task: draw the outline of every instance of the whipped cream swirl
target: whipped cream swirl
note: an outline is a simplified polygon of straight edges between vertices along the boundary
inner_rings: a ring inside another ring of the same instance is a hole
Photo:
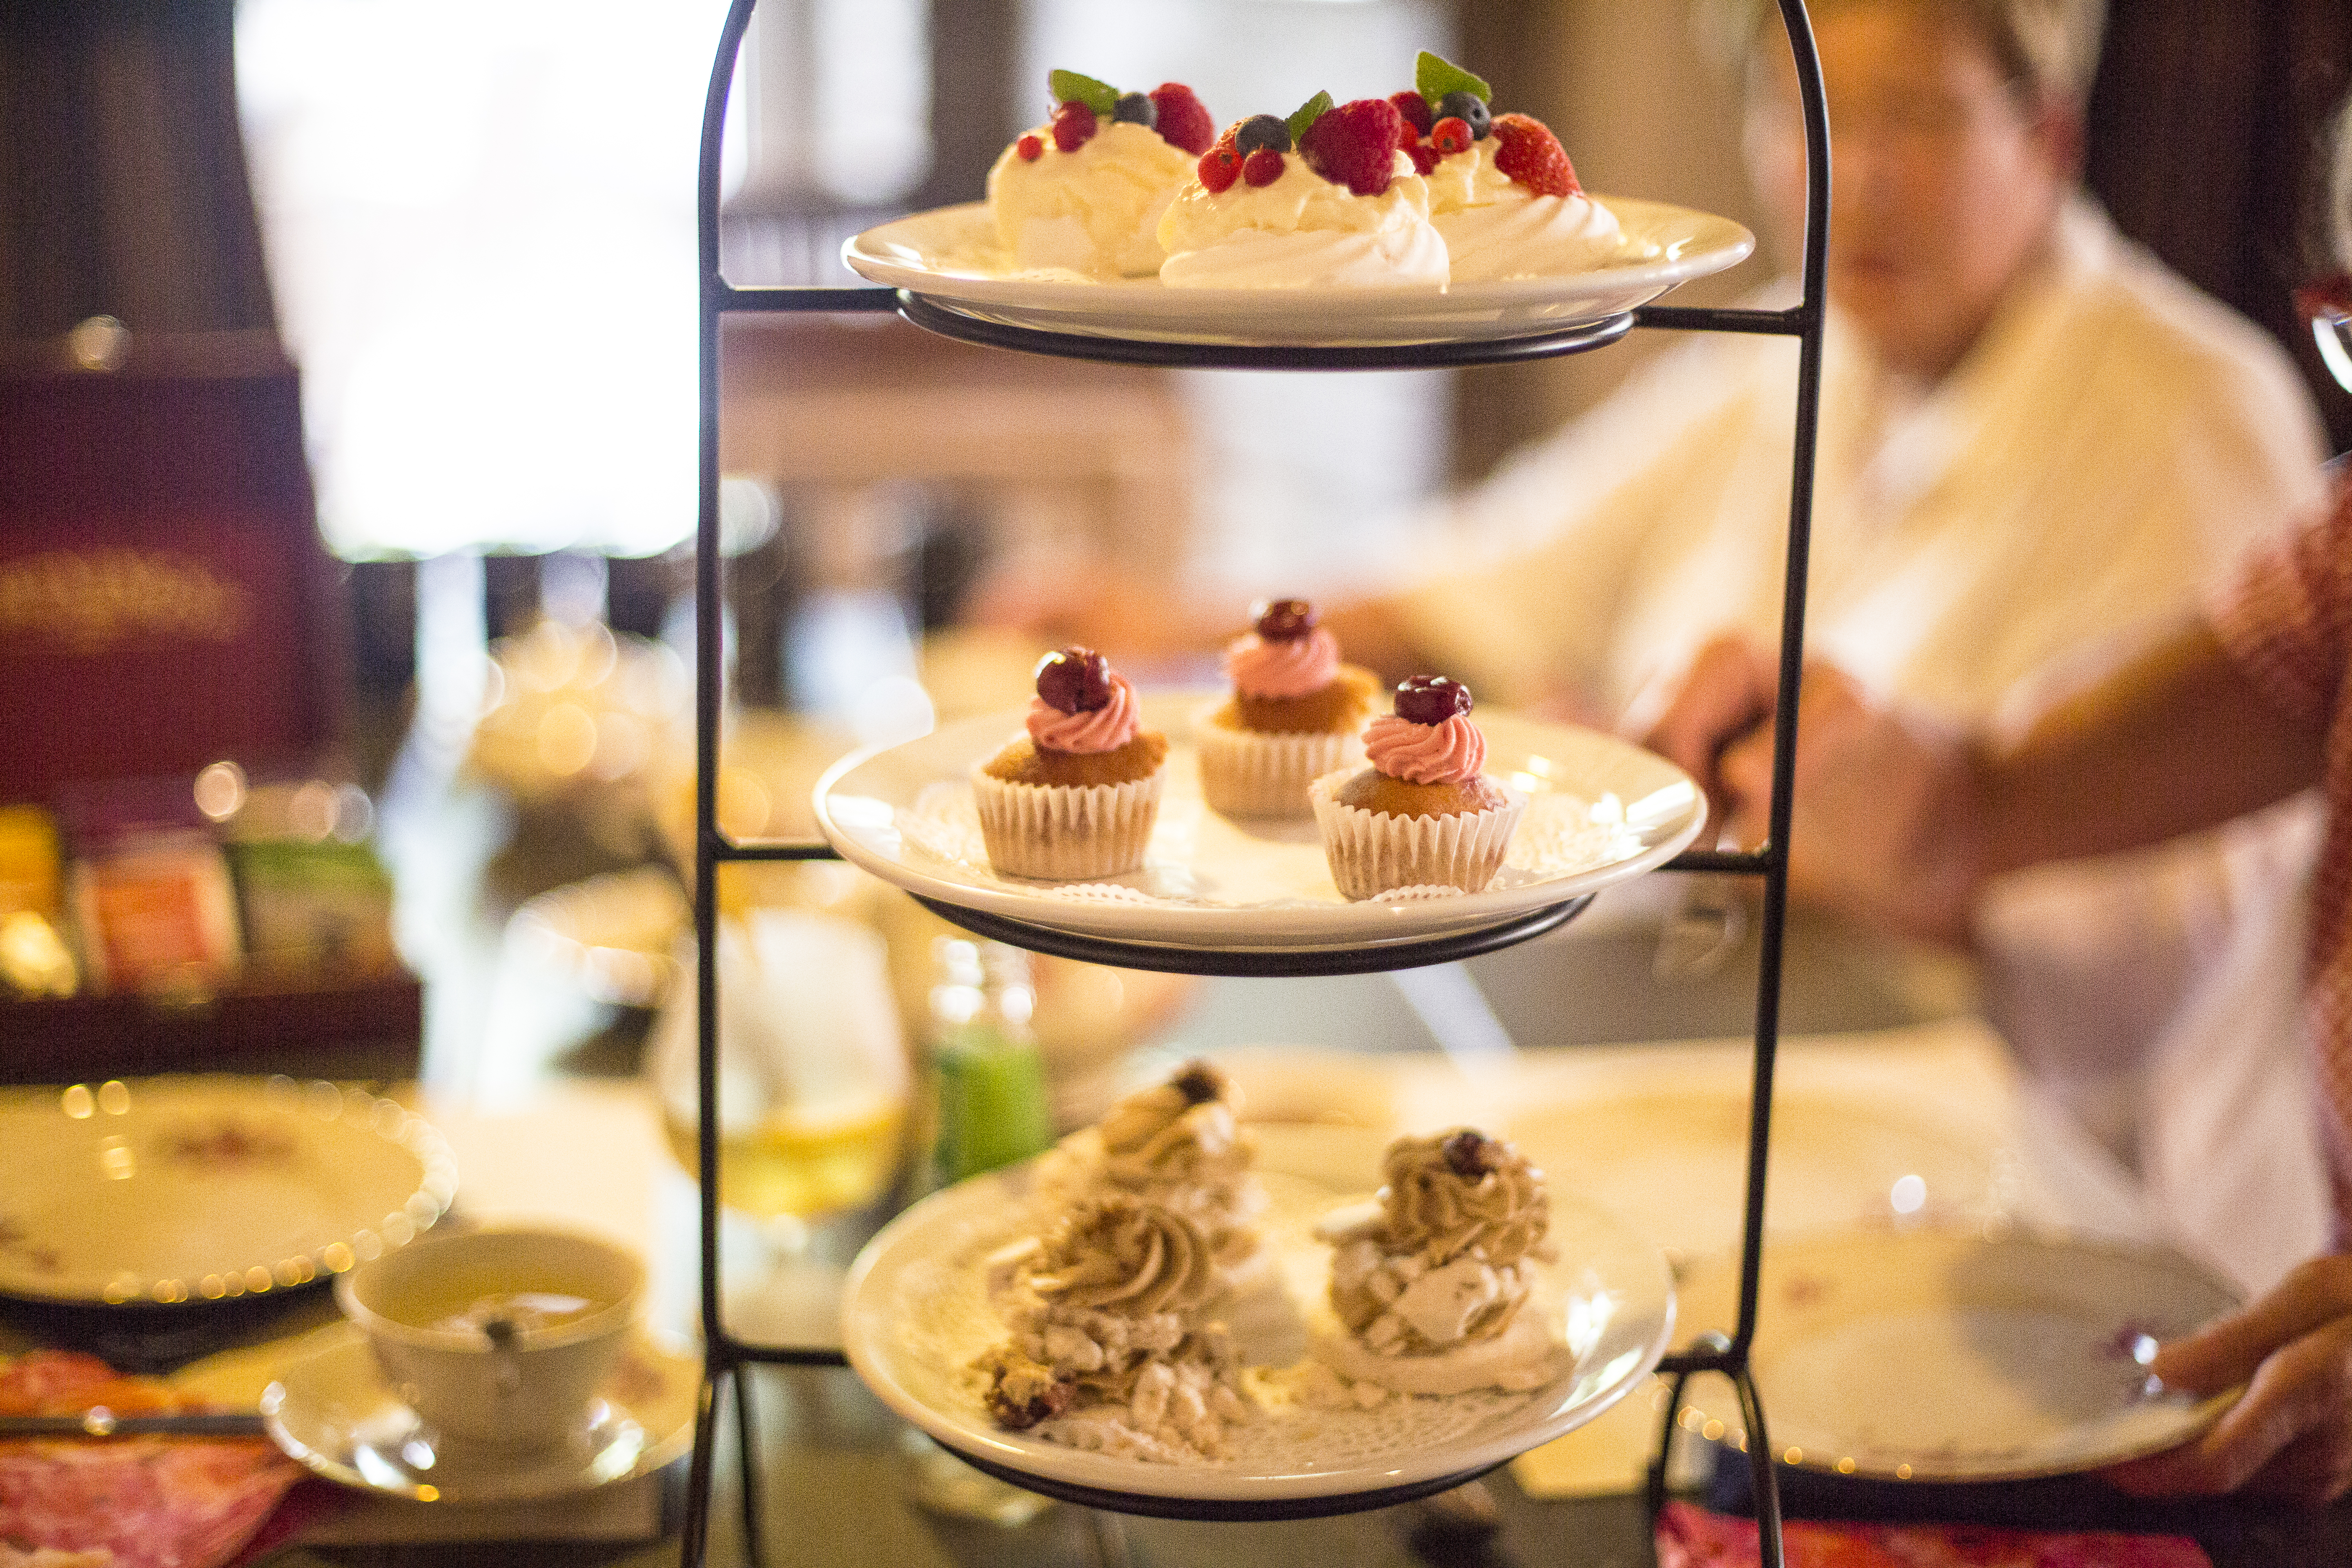
[[[1129,681],[1114,670],[1107,674],[1111,694],[1108,701],[1101,708],[1067,714],[1039,698],[1034,698],[1024,723],[1029,734],[1039,749],[1071,753],[1100,753],[1114,751],[1133,740],[1140,729],[1139,704]]]
[[[1058,1308],[1106,1310],[1131,1315],[1192,1311],[1209,1302],[1221,1288],[1207,1238],[1190,1220],[1162,1205],[1117,1194],[1084,1200],[1050,1236],[1027,1280],[1032,1289]]]
[[[1455,714],[1438,725],[1423,725],[1388,714],[1375,719],[1365,734],[1366,759],[1381,773],[1420,784],[1463,784],[1476,776],[1485,764],[1486,746],[1483,733],[1466,715]]]
[[[1268,640],[1253,630],[1230,642],[1223,654],[1224,669],[1237,690],[1245,696],[1260,698],[1297,698],[1320,691],[1335,679],[1340,663],[1337,640],[1328,629],[1318,626],[1298,638]]]
[[[1549,1205],[1540,1172],[1508,1144],[1461,1129],[1431,1137],[1400,1139],[1386,1153],[1381,1202],[1386,1217],[1384,1249],[1417,1254],[1432,1266],[1444,1265],[1476,1246],[1496,1267],[1516,1264],[1539,1245],[1549,1225]]]

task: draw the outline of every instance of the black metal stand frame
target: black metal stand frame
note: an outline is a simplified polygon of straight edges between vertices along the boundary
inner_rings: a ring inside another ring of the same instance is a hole
[[[1012,350],[1144,365],[1311,369],[1437,368],[1576,353],[1614,342],[1633,327],[1793,336],[1801,345],[1768,843],[1758,852],[1685,851],[1663,869],[1760,876],[1763,890],[1739,1316],[1733,1335],[1711,1335],[1659,1363],[1670,1390],[1648,1491],[1653,1513],[1664,1500],[1665,1470],[1686,1383],[1695,1373],[1718,1372],[1734,1381],[1742,1414],[1765,1568],[1783,1568],[1781,1521],[1772,1452],[1749,1359],[1757,1316],[1774,1067],[1778,1047],[1797,704],[1801,666],[1822,353],[1830,170],[1827,109],[1811,26],[1803,0],[1776,0],[1794,56],[1809,157],[1801,302],[1783,310],[1648,307],[1595,321],[1497,341],[1372,346],[1202,346],[1050,332],[984,321],[911,293],[879,288],[732,288],[719,273],[719,193],[721,133],[738,55],[756,0],[731,0],[706,95],[698,171],[700,492],[696,555],[697,694],[696,872],[700,1313],[706,1355],[683,1539],[682,1568],[702,1568],[707,1557],[719,1411],[730,1394],[738,1426],[746,1552],[755,1563],[762,1557],[757,1440],[745,1369],[756,1364],[845,1366],[839,1350],[767,1347],[735,1340],[724,1327],[720,1292],[717,1054],[716,872],[723,862],[834,858],[826,844],[735,844],[718,829],[717,786],[722,698],[722,565],[719,540],[719,326],[726,314],[889,312],[944,335]],[[938,903],[930,909],[978,933],[1040,952],[1131,967],[1243,976],[1354,973],[1454,961],[1525,940],[1563,923],[1590,901],[1590,895],[1480,931],[1416,944],[1275,953],[1176,949],[1092,940]],[[1056,1487],[971,1460],[1011,1482],[1113,1512],[1206,1520],[1297,1518],[1388,1506],[1473,1479],[1477,1471],[1412,1488],[1255,1508]]]

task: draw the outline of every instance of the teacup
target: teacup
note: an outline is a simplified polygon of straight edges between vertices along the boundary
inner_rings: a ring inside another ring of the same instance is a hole
[[[448,1438],[515,1449],[557,1445],[586,1429],[596,1391],[610,1373],[636,1316],[646,1277],[641,1261],[623,1247],[587,1236],[549,1229],[498,1228],[429,1237],[338,1277],[334,1289],[341,1310],[366,1334],[384,1377],[424,1422]]]

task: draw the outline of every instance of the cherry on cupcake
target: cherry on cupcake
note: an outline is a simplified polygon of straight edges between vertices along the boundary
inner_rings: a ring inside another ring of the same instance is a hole
[[[1418,676],[1400,683],[1395,691],[1393,709],[1395,716],[1410,722],[1430,726],[1440,725],[1451,718],[1468,714],[1473,709],[1473,697],[1465,685],[1444,676]]]
[[[1069,714],[1096,710],[1109,705],[1112,695],[1108,661],[1098,651],[1075,645],[1047,653],[1040,661],[1034,675],[1038,696],[1055,710]]]
[[[1294,640],[1307,637],[1316,626],[1319,617],[1312,603],[1304,599],[1286,598],[1270,601],[1262,601],[1255,607],[1254,628],[1262,639],[1271,642]]]

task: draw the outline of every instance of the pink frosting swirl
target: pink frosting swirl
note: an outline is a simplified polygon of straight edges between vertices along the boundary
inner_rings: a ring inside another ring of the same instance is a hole
[[[1074,753],[1099,753],[1113,751],[1135,738],[1139,729],[1139,707],[1130,684],[1114,670],[1108,675],[1112,696],[1103,708],[1066,714],[1039,698],[1034,698],[1025,721],[1029,734],[1039,749]]]
[[[1466,715],[1455,714],[1438,725],[1423,725],[1386,714],[1374,720],[1365,734],[1366,759],[1382,773],[1417,784],[1463,784],[1478,774],[1484,764],[1486,748],[1483,734]]]
[[[1269,641],[1253,630],[1229,643],[1223,656],[1224,667],[1236,689],[1245,696],[1265,698],[1296,698],[1320,691],[1335,679],[1340,663],[1337,641],[1330,632],[1318,626],[1300,637]]]

